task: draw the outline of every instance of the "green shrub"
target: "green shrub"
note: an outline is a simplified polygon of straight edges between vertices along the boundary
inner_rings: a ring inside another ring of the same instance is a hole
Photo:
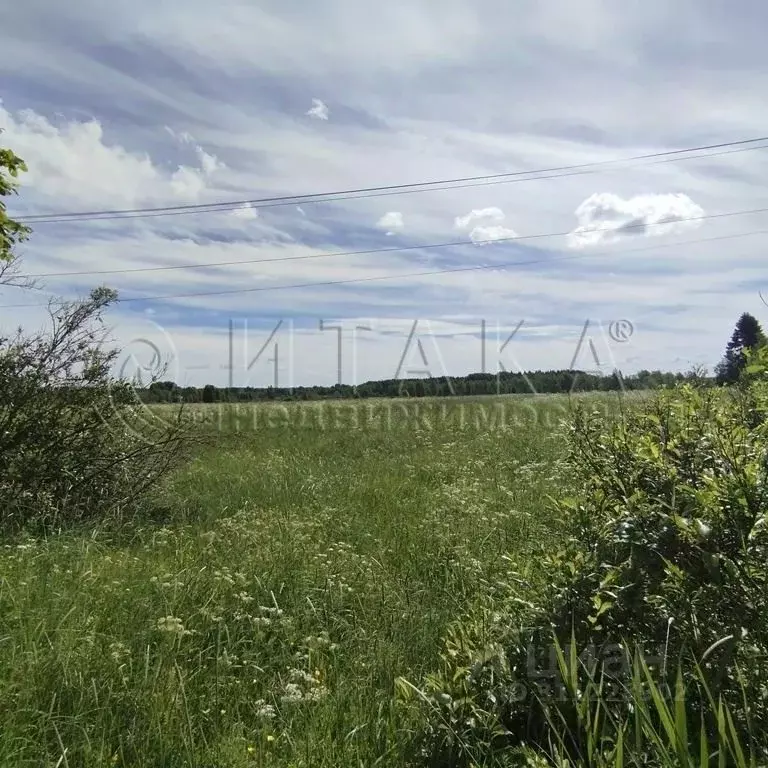
[[[105,288],[95,290],[86,301],[64,303],[51,309],[51,328],[33,335],[0,336],[0,529],[6,532],[34,528],[56,529],[68,524],[126,512],[142,499],[180,458],[185,444],[186,428],[180,411],[169,420],[149,422],[129,382],[112,378],[111,368],[119,351],[104,348],[103,310],[117,298],[115,293]]]
[[[704,697],[704,707],[699,711],[691,705],[681,666],[677,666],[673,689],[661,684],[639,651],[631,655],[628,673],[620,685],[624,708],[617,708],[615,691],[608,691],[605,675],[597,672],[572,652],[554,640],[552,645],[562,688],[561,696],[534,696],[532,701],[549,730],[546,743],[520,741],[517,745],[496,716],[481,707],[479,699],[455,699],[445,691],[456,679],[450,681],[435,675],[423,691],[399,680],[400,702],[419,703],[429,718],[420,738],[421,753],[417,763],[426,758],[430,765],[505,768],[515,766],[572,768],[603,768],[627,765],[665,768],[725,766],[757,768],[760,764],[751,748],[755,739],[747,733],[747,747],[730,710],[721,697],[715,698],[700,667],[695,669],[693,680]],[[486,678],[486,704],[494,698],[488,686],[501,680]],[[563,716],[567,707],[573,716]],[[464,719],[456,717],[463,709]]]
[[[580,710],[584,690],[597,679],[613,723],[613,737],[637,708],[630,693],[635,652],[648,662],[660,691],[674,692],[678,667],[686,694],[686,709],[691,721],[690,746],[703,735],[708,749],[715,749],[719,739],[717,702],[722,700],[732,718],[735,737],[763,760],[768,756],[768,560],[766,384],[754,380],[745,387],[725,391],[686,385],[657,395],[645,405],[629,411],[619,423],[609,427],[582,408],[574,411],[569,433],[569,464],[574,475],[575,495],[557,503],[568,537],[560,552],[542,554],[542,566],[552,585],[540,595],[521,594],[500,612],[504,619],[490,626],[485,619],[455,631],[448,640],[442,669],[427,681],[422,692],[428,714],[421,745],[422,754],[435,765],[469,765],[491,754],[505,754],[512,745],[523,743],[551,755],[558,750],[581,753]],[[573,681],[564,680],[555,649],[564,645],[567,657],[581,655]],[[653,727],[663,727],[663,717],[656,711]]]

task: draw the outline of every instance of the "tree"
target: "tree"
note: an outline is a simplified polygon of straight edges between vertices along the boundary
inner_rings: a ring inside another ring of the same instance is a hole
[[[27,168],[23,160],[9,149],[0,148],[0,283],[11,284],[26,283],[19,281],[16,271],[17,257],[14,251],[15,247],[29,237],[30,228],[8,216],[5,202],[3,198],[17,193],[17,179],[20,172],[25,172]]]
[[[723,360],[717,365],[715,372],[718,384],[730,384],[738,381],[746,365],[746,350],[754,351],[766,344],[766,337],[757,319],[748,313],[743,313],[737,322],[730,340],[727,345]]]
[[[216,389],[214,385],[208,384],[203,388],[202,397],[202,403],[211,403],[215,402],[216,398]]]

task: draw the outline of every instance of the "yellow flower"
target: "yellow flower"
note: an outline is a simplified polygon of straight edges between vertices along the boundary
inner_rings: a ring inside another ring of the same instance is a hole
[[[252,745],[248,745],[247,747],[247,751],[249,754],[253,754],[255,751],[255,747]]]
[[[275,739],[274,735],[270,734],[268,736],[267,734],[266,741],[270,743],[275,741]]]

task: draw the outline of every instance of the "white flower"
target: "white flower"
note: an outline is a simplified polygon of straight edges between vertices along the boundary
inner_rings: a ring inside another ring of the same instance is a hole
[[[158,619],[156,625],[156,629],[173,634],[183,635],[187,635],[191,634],[191,631],[185,629],[182,620],[177,617],[171,616],[169,615]]]
[[[302,682],[307,683],[311,685],[315,683],[314,677],[310,674],[303,670],[297,669],[289,669],[289,675],[292,681],[296,683]]]
[[[131,651],[121,642],[114,642],[110,644],[110,654],[113,660],[117,663],[119,663],[131,655]]]
[[[262,699],[260,699],[255,702],[256,708],[256,716],[267,719],[271,719],[275,717],[276,713],[274,706],[266,702]]]
[[[329,692],[328,689],[321,685],[319,685],[308,691],[305,695],[305,699],[311,701],[316,701],[321,699],[328,695]]]
[[[295,683],[287,683],[285,687],[285,692],[281,699],[282,703],[291,703],[303,700],[303,693],[300,687]]]

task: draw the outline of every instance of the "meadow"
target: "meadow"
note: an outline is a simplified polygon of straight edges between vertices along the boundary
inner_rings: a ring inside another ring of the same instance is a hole
[[[395,699],[395,680],[401,676],[416,683],[434,667],[444,634],[452,623],[514,589],[534,591],[547,580],[535,553],[557,544],[558,531],[549,499],[568,490],[561,425],[571,406],[567,396],[510,396],[502,398],[191,406],[190,415],[205,442],[159,492],[153,506],[154,520],[70,531],[48,538],[6,542],[0,551],[0,766],[324,766],[403,766],[412,722]],[[619,395],[580,395],[604,414],[618,413]],[[147,410],[148,419],[165,418],[164,405]]]

